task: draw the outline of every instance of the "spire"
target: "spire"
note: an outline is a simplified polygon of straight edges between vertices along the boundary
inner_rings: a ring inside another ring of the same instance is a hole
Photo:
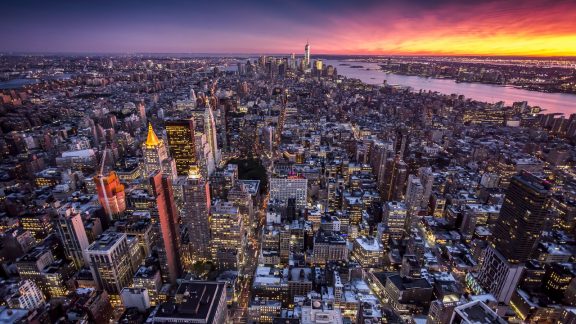
[[[151,123],[149,123],[148,129],[148,133],[146,143],[145,141],[146,146],[151,147],[159,145],[160,142],[152,127]]]

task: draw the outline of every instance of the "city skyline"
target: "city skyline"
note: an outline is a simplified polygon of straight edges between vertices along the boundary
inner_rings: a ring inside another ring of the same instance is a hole
[[[4,7],[9,14],[0,23],[5,37],[0,47],[0,52],[37,53],[198,53],[271,54],[302,53],[302,48],[294,46],[309,40],[312,53],[358,55],[448,55],[513,56],[576,56],[576,4],[570,1],[547,2],[538,0],[515,3],[511,1],[493,1],[459,2],[446,0],[433,3],[422,1],[412,1],[399,4],[391,2],[366,1],[351,4],[345,1],[285,2],[250,1],[246,2],[192,3],[181,1],[170,1],[161,5],[147,1],[125,1],[120,4],[106,1],[95,3],[70,3],[63,1],[44,3],[36,1],[8,2]]]

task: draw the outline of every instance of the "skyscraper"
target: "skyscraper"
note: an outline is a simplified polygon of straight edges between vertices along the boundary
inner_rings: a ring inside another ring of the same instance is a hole
[[[193,119],[170,119],[165,121],[165,126],[170,154],[175,161],[178,176],[187,175],[191,167],[196,161],[196,149],[194,124]]]
[[[209,182],[204,179],[197,168],[192,168],[192,172],[190,172],[183,186],[183,201],[184,205],[182,217],[182,224],[187,228],[189,235],[189,241],[192,261],[205,261],[210,259],[210,230],[209,213],[211,205]]]
[[[513,177],[506,193],[505,199],[500,212],[500,217],[495,225],[492,240],[493,246],[500,251],[507,260],[513,263],[521,263],[527,261],[536,247],[547,216],[546,202],[550,191],[550,185],[531,174],[523,171],[522,173]]]
[[[151,125],[149,123],[147,138],[142,147],[144,162],[143,160],[144,174],[147,177],[152,171],[159,170],[168,174],[175,174],[175,166],[173,160],[169,159],[166,147],[163,140],[158,138]]]
[[[213,257],[219,269],[232,269],[237,268],[242,259],[242,255],[244,242],[244,233],[242,219],[239,212],[238,207],[234,206],[231,202],[226,202],[218,201],[211,209],[210,225],[212,234],[212,242],[211,247]]]
[[[62,243],[67,256],[72,260],[78,269],[82,267],[85,263],[86,257],[85,259],[84,251],[89,245],[89,243],[81,216],[79,212],[69,205],[65,205],[58,210],[58,217],[56,229]]]
[[[304,63],[305,68],[308,68],[310,65],[310,46],[308,42],[307,42],[305,46],[305,50]]]
[[[486,249],[478,278],[479,283],[489,292],[493,294],[500,302],[508,303],[521,277],[524,263],[529,259],[537,244],[545,222],[547,213],[546,206],[547,200],[550,190],[550,185],[527,172],[522,172],[512,178],[503,204],[500,212],[500,216],[493,230],[492,244]]]
[[[174,199],[174,195],[172,187],[172,181],[170,177],[157,170],[148,176],[152,195],[154,201],[154,205],[151,209],[151,213],[153,224],[159,238],[158,247],[162,277],[164,282],[175,283],[181,272],[179,216]]]
[[[112,171],[106,176],[101,173],[93,177],[93,179],[96,186],[99,201],[110,220],[113,219],[120,214],[121,214],[126,210],[125,189],[123,184],[121,184],[119,179],[115,172]]]
[[[123,288],[130,286],[132,279],[132,275],[127,235],[123,233],[111,232],[107,232],[102,235],[88,247],[86,251],[91,271],[98,288],[106,291],[110,296],[112,304],[120,305],[120,293]]]
[[[383,217],[382,222],[388,232],[391,239],[400,239],[403,237],[406,226],[407,218],[407,206],[402,202],[391,201],[383,204]]]

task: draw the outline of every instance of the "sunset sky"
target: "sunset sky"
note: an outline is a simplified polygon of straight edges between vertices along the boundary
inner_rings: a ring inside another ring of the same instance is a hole
[[[306,40],[310,41],[312,53],[335,54],[504,55],[576,56],[576,1],[507,1],[490,1],[446,0],[436,1],[340,0],[292,1],[234,0],[229,1],[155,0],[104,0],[90,1],[68,0],[4,0],[0,6],[1,52],[181,53],[301,53]]]

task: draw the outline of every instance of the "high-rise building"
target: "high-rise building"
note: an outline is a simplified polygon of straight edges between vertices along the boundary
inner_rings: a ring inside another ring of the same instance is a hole
[[[209,159],[214,165],[218,165],[220,161],[220,151],[218,147],[217,132],[216,125],[212,109],[209,105],[205,107],[199,107],[192,110],[192,117],[194,120],[195,130],[198,135],[204,134],[206,142],[209,147],[211,157]],[[210,171],[208,175],[210,175],[214,170],[209,167],[208,170]],[[210,162],[206,161],[206,165],[210,166]]]
[[[537,244],[545,223],[547,211],[546,206],[551,185],[529,173],[523,172],[513,177],[508,188],[505,199],[500,212],[500,216],[494,228],[491,245],[484,252],[484,258],[478,276],[478,282],[500,302],[508,303],[520,279],[523,269],[523,264],[529,259]]]
[[[423,167],[418,170],[418,175],[420,179],[421,183],[424,188],[423,195],[421,203],[421,208],[426,208],[428,205],[432,191],[433,186],[435,177],[431,167]]]
[[[167,150],[163,140],[158,138],[151,125],[149,123],[147,139],[142,145],[144,174],[147,177],[152,171],[159,170],[168,174],[174,175],[176,170],[175,165],[173,160],[169,158]]]
[[[58,217],[56,229],[64,248],[66,254],[74,263],[77,268],[83,267],[87,260],[83,251],[89,246],[89,241],[86,233],[81,214],[70,205],[65,205],[58,210]]]
[[[310,44],[307,42],[305,46],[304,64],[305,68],[308,68],[310,65]]]
[[[93,178],[97,192],[99,201],[110,220],[113,219],[124,212],[126,208],[125,190],[124,185],[120,183],[119,177],[112,171],[106,176],[102,174],[99,174]]]
[[[150,174],[149,182],[153,199],[153,206],[151,209],[151,216],[155,230],[159,239],[158,246],[162,277],[165,282],[174,283],[181,273],[179,215],[174,199],[171,177],[156,170]]]
[[[253,220],[254,213],[253,206],[254,206],[251,194],[248,191],[244,183],[238,181],[233,188],[228,192],[227,199],[229,201],[239,208],[239,212],[242,218],[244,226],[248,229],[251,225]]]
[[[213,258],[220,269],[232,269],[237,268],[239,264],[242,260],[242,256],[244,244],[244,232],[242,220],[238,208],[230,202],[219,201],[212,206],[210,224],[212,236],[212,242],[211,247]]]
[[[408,211],[411,216],[417,214],[421,207],[422,202],[424,193],[424,187],[422,184],[420,179],[415,175],[412,174],[408,176],[407,189],[406,187],[405,200],[406,206],[408,207]]]
[[[182,188],[183,192],[183,205],[182,224],[187,228],[189,235],[189,242],[192,262],[201,261],[205,261],[209,260],[211,256],[210,247],[210,216],[211,200],[209,183],[203,177],[197,168],[192,168],[192,172],[190,172]]]
[[[289,198],[293,198],[296,199],[296,208],[301,209],[306,208],[307,204],[307,179],[299,176],[292,175],[285,178],[270,178],[270,200],[279,200],[287,203]]]
[[[118,305],[120,302],[120,293],[124,287],[129,287],[132,282],[132,275],[127,235],[123,233],[110,232],[106,232],[88,247],[86,251],[92,275],[97,285],[98,289],[104,290],[110,295],[111,303]]]
[[[513,177],[506,193],[505,199],[500,212],[500,216],[494,228],[492,240],[492,245],[509,261],[513,263],[521,263],[527,261],[536,247],[541,233],[546,222],[547,212],[546,204],[550,191],[550,185],[546,182],[527,172],[523,172]]]
[[[405,233],[408,209],[406,205],[402,202],[391,201],[383,204],[383,218],[382,222],[385,227],[391,239],[401,239]]]
[[[191,167],[196,161],[196,155],[195,132],[193,119],[169,119],[165,121],[165,126],[168,145],[171,157],[174,159],[176,166],[177,173],[179,176],[183,175],[187,175]]]

